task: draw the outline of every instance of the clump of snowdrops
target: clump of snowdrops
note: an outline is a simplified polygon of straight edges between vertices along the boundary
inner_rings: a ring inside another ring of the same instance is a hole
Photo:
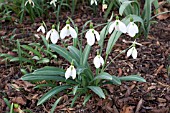
[[[46,33],[46,40],[50,40],[49,48],[53,51],[58,55],[62,56],[66,60],[62,63],[67,63],[68,61],[68,66],[63,67],[47,66],[40,69],[35,70],[33,73],[27,74],[22,77],[22,80],[37,81],[46,80],[47,84],[41,85],[36,86],[36,88],[44,86],[47,87],[51,87],[51,90],[49,91],[40,98],[37,104],[38,105],[42,104],[50,98],[55,95],[62,91],[70,95],[74,95],[72,102],[71,107],[73,107],[75,101],[79,96],[84,96],[84,100],[83,105],[85,105],[88,100],[93,97],[93,93],[104,99],[106,98],[105,93],[106,90],[101,88],[102,85],[107,84],[121,85],[121,81],[134,81],[145,82],[145,79],[138,75],[133,75],[117,77],[116,75],[111,75],[105,71],[109,66],[112,62],[106,63],[108,60],[108,56],[111,52],[114,45],[122,33],[126,34],[131,37],[135,37],[139,32],[138,25],[137,27],[136,22],[138,22],[138,18],[134,15],[130,15],[119,21],[119,17],[117,16],[115,21],[108,21],[105,26],[100,32],[95,29],[96,28],[91,21],[86,22],[84,25],[81,33],[78,33],[78,29],[71,18],[68,18],[64,27],[58,32],[55,25],[52,26],[51,30],[47,31],[43,25],[43,23],[36,31]],[[125,50],[123,50],[120,54],[127,52],[128,57],[132,55],[132,58],[135,59],[137,58],[137,52],[136,45],[142,45],[134,41],[133,41],[131,46]],[[68,38],[72,38],[73,42],[73,45],[65,46],[58,45],[59,41],[63,42]],[[110,34],[110,37],[108,41],[107,48],[104,48],[103,46],[105,38],[108,38],[108,34]],[[92,47],[99,45],[100,49],[95,51],[97,53],[91,53],[91,49],[95,49]],[[62,83],[57,86],[50,84],[52,83],[47,81],[54,81]],[[95,54],[93,61],[89,60],[89,54]],[[54,103],[53,110],[59,101],[60,101],[61,97],[58,97],[55,104]],[[85,39],[87,42],[83,50],[82,43]],[[90,25],[89,29],[85,30],[86,25]],[[106,51],[106,55],[102,55],[102,51]],[[96,71],[92,70],[94,66]],[[90,65],[92,61],[94,65]]]

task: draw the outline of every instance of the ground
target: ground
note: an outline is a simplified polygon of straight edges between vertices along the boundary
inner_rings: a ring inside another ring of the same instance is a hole
[[[82,106],[83,97],[76,101],[75,105],[72,109],[70,106],[73,95],[68,95],[58,94],[63,96],[63,99],[57,107],[56,109],[56,113],[72,112],[81,113],[110,113],[108,112],[117,113],[170,113],[170,75],[168,75],[167,69],[170,64],[170,23],[170,19],[162,20],[162,21],[155,19],[158,23],[151,25],[151,29],[149,34],[147,38],[141,37],[136,40],[143,45],[141,46],[137,46],[138,58],[134,60],[131,57],[127,58],[125,53],[121,55],[110,65],[106,71],[112,74],[119,76],[135,74],[139,74],[146,79],[147,83],[133,82],[125,82],[120,86],[111,85],[107,85],[103,86],[107,89],[108,95],[106,99],[101,99],[97,96],[95,96],[88,102],[86,106]],[[0,98],[0,109],[2,113],[10,110],[4,102],[2,98],[8,98],[8,101],[18,103],[21,107],[21,109],[30,109],[34,113],[46,113],[50,111],[51,105],[55,102],[56,98],[54,97],[44,104],[39,106],[36,105],[38,100],[48,89],[32,89],[37,84],[41,84],[41,82],[35,84],[28,82],[20,80],[20,77],[24,75],[20,71],[21,66],[17,63],[2,62],[1,60],[0,65]],[[36,23],[30,24],[27,20],[25,23],[17,25],[6,22],[2,23],[3,27],[0,33],[1,36],[8,36],[4,40],[0,40],[0,52],[3,53],[16,54],[11,51],[15,45],[9,38],[15,33],[15,39],[22,39],[21,42],[27,44],[34,41],[39,42],[41,41],[33,36],[36,32],[36,30],[40,24],[41,19],[36,19]],[[72,18],[78,26],[82,26],[85,22],[91,19],[95,25],[106,21],[102,17],[102,13],[96,15],[83,13],[80,11]],[[119,39],[113,49],[113,51],[109,57],[109,59],[113,58],[121,51],[127,48],[131,44],[123,42],[123,40],[129,41],[133,41],[134,39],[124,35],[119,38]],[[60,19],[61,25],[61,29],[66,19],[67,13],[63,13]],[[49,28],[55,20],[49,20],[45,20]],[[90,56],[95,56],[94,52],[91,52]],[[98,48],[96,44],[93,48]],[[97,30],[101,30],[100,26]],[[59,64],[52,64],[56,66]]]

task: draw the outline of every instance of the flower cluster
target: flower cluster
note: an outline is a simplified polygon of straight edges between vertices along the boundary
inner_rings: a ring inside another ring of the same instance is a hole
[[[77,38],[78,36],[78,35],[76,31],[73,27],[70,26],[70,22],[68,19],[66,22],[66,25],[61,29],[60,34],[55,30],[55,26],[53,25],[51,30],[46,33],[46,40],[50,39],[53,44],[56,44],[60,38],[62,40],[66,37],[71,36],[73,38]],[[127,27],[124,23],[119,20],[118,16],[117,16],[115,21],[111,23],[110,27],[109,28],[109,33],[112,33],[113,30],[119,31],[123,33],[127,33],[129,36],[134,37],[139,31],[137,26],[133,21],[133,19],[130,19],[130,22]],[[93,28],[93,24],[91,22],[90,24],[90,29],[86,32],[85,37],[87,39],[87,43],[90,47],[91,46],[95,44],[95,40],[99,41],[100,39],[100,34]],[[70,67],[66,70],[65,74],[65,78],[68,79],[69,77],[73,77],[71,78],[74,79],[76,78],[76,68],[75,70],[74,66],[73,62],[72,62]],[[93,63],[96,68],[99,68],[104,65],[104,60],[99,53],[100,52],[97,52],[97,56],[93,59]],[[137,51],[135,47],[135,45],[138,43],[134,41],[131,47],[128,51],[127,53],[127,57],[129,57],[131,54],[134,59],[138,58],[137,57]],[[37,32],[42,31],[42,33],[45,33],[45,29],[42,23],[41,25],[37,30]]]
[[[109,28],[109,33],[112,33],[113,29],[117,30],[115,31],[119,31],[123,33],[126,33],[131,37],[137,36],[136,35],[139,31],[138,26],[134,23],[132,18],[131,17],[130,22],[127,26],[122,22],[120,21],[118,15],[116,18],[116,21],[112,22]],[[131,47],[128,51],[127,53],[127,57],[129,57],[131,54],[134,60],[135,59],[137,58],[137,51],[135,47],[136,42],[134,41]]]

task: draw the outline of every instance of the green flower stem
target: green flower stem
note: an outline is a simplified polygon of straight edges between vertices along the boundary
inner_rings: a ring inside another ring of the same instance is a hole
[[[105,70],[110,64],[114,62],[114,60],[118,57],[123,53],[125,53],[128,49],[132,47],[134,45],[132,45],[126,49],[122,51],[116,56],[112,59],[111,58],[111,62],[110,63],[106,65],[107,66],[103,68],[102,71],[102,72],[105,71]]]
[[[107,60],[109,54],[106,54],[105,61],[104,60],[104,65],[102,67],[101,72],[103,72],[105,68],[104,68],[106,64]]]

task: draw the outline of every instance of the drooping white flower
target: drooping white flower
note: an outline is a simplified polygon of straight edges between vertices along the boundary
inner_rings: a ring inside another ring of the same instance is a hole
[[[137,51],[135,47],[136,46],[134,46],[130,48],[127,53],[127,57],[129,57],[131,54],[134,60],[135,59],[137,58]]]
[[[104,60],[99,54],[94,58],[93,62],[96,68],[98,68],[102,65],[104,65]]]
[[[86,40],[87,38],[87,42],[91,47],[95,42],[95,36],[98,42],[100,40],[100,36],[98,32],[92,28],[89,30],[88,30],[85,36]]]
[[[114,29],[118,31],[122,31],[120,32],[125,33],[127,32],[127,28],[125,24],[119,20],[119,17],[117,16],[115,21],[112,23],[111,24],[109,28],[109,33],[113,33],[112,32]]]
[[[139,32],[138,27],[134,22],[130,22],[127,27],[127,32],[129,36],[133,37]]]
[[[95,5],[97,5],[97,0],[91,0],[91,4],[92,6],[95,2]]]
[[[60,33],[61,40],[62,39],[63,39],[67,36],[71,35],[72,38],[77,38],[77,33],[74,28],[71,27],[70,24],[69,20],[67,20],[66,25],[67,26],[63,27]]]
[[[68,79],[69,77],[73,77],[71,78],[74,79],[76,78],[76,70],[72,64],[66,71],[65,74],[65,78]]]
[[[54,25],[51,30],[47,32],[46,36],[46,40],[48,40],[50,38],[52,43],[55,44],[56,44],[59,38],[59,34],[58,33],[54,28]]]
[[[56,3],[54,3],[58,1],[56,0],[51,0],[50,5],[52,5],[53,4],[56,8]]]
[[[42,24],[37,30],[38,33],[40,30],[41,30],[44,35],[45,31],[45,28]]]
[[[33,8],[35,4],[34,4],[33,0],[27,0],[25,3],[25,7],[29,1],[30,6],[31,4]]]

